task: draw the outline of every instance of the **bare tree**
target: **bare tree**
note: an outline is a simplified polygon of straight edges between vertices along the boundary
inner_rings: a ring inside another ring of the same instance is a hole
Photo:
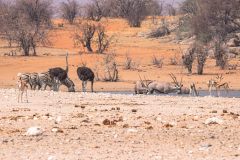
[[[90,3],[87,4],[85,8],[86,9],[85,13],[86,11],[86,15],[88,19],[95,21],[100,21],[102,18],[103,17],[105,16],[105,9],[106,5],[105,7],[106,0],[91,0]]]
[[[103,25],[100,24],[96,27],[97,39],[96,41],[98,48],[97,52],[102,54],[103,53],[109,48],[111,41],[112,43],[113,36],[109,37],[106,33],[105,28]]]
[[[196,15],[198,9],[197,6],[197,0],[187,0],[183,1],[180,5],[180,13],[194,15]]]
[[[75,0],[69,0],[66,2],[62,2],[60,7],[62,15],[62,17],[66,20],[71,24],[73,24],[75,19],[79,12],[79,5],[77,1]]]
[[[2,29],[0,30],[2,34],[2,38],[8,40],[10,44],[14,43],[21,49],[22,49],[25,56],[30,56],[30,50],[33,50],[33,55],[37,55],[36,48],[39,44],[45,45],[50,44],[50,42],[47,35],[48,31],[51,27],[51,18],[52,14],[51,3],[46,0],[19,0],[12,4],[5,4],[5,6],[9,6],[4,10],[4,15],[0,17],[0,21],[2,22]]]
[[[76,33],[75,31],[73,38],[76,46],[77,45],[81,45],[85,48],[87,48],[88,52],[92,53],[93,51],[92,47],[92,43],[96,29],[96,28],[95,24],[89,22],[85,22],[85,23],[77,25]]]
[[[173,4],[174,3],[170,4],[167,4],[166,6],[167,14],[170,16],[176,16],[177,11],[176,10],[176,9]]]
[[[232,33],[240,31],[240,19],[239,15],[240,13],[239,4],[239,0],[210,0],[212,1],[204,0],[186,0],[181,7],[183,12],[188,15],[188,19],[186,23],[190,24],[190,31],[196,36],[196,40],[201,42],[207,45],[211,42],[214,41],[216,65],[222,67],[220,68],[225,68],[226,62],[227,61],[226,57],[226,53],[222,47],[227,40],[231,37]]]
[[[216,39],[214,42],[214,46],[215,52],[214,50],[214,55],[216,59],[216,64],[218,67],[219,65],[221,69],[225,69],[228,64],[228,59],[226,45],[222,42]]]
[[[147,15],[147,0],[116,0],[116,6],[115,6],[119,16],[127,19],[128,22],[131,27],[140,27],[142,22],[145,18]]]
[[[160,0],[149,0],[147,4],[147,8],[146,6],[148,14],[148,15],[152,17],[152,20],[153,24],[156,24],[156,16],[161,16],[163,12],[164,6],[164,1]]]
[[[192,67],[195,57],[195,51],[196,49],[194,45],[192,45],[188,50],[182,57],[183,65],[188,69],[188,73],[191,74],[192,72]]]
[[[197,71],[198,75],[202,75],[203,73],[204,66],[206,62],[208,54],[208,48],[200,43],[197,43],[195,44],[196,50],[195,49],[196,54],[198,67],[197,65]]]
[[[119,74],[116,61],[115,59],[116,55],[114,54],[109,54],[105,56],[103,60],[103,64],[105,68],[105,74],[104,81],[106,81],[115,82],[119,80]]]

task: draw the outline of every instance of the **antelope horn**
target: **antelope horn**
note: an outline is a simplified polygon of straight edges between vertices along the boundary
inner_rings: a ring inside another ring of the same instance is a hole
[[[176,85],[179,85],[176,78],[172,72],[171,74],[169,74]]]
[[[146,84],[146,88],[148,86],[147,81],[145,76],[144,77],[145,82]]]
[[[141,82],[142,86],[146,87],[140,75],[141,74],[138,74]]]
[[[181,77],[181,80],[179,85],[182,86],[183,77]]]

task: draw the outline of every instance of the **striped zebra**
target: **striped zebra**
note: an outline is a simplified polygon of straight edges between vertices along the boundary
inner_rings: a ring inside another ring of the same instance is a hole
[[[18,73],[17,75],[18,79],[20,79],[24,81],[24,83],[25,81],[27,85],[29,85],[32,90],[35,90],[37,87],[38,85],[38,89],[40,88],[39,77],[38,78],[38,73]]]
[[[50,75],[49,72],[42,72],[44,73],[40,73],[38,74],[40,86],[41,90],[46,90],[47,86],[48,86],[52,89],[50,90],[58,91],[60,86],[60,81],[56,78],[54,77],[53,79]]]
[[[38,89],[38,91],[41,87],[39,79],[39,77],[38,73],[31,73],[30,76],[29,82],[32,90],[34,90]]]

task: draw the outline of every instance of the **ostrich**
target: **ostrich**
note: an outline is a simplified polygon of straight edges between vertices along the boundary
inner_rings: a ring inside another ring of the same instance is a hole
[[[91,83],[91,90],[93,93],[93,85],[95,76],[93,72],[90,68],[86,67],[78,67],[77,72],[79,78],[82,82],[82,91],[85,92],[86,92],[86,89],[87,81],[90,81]]]
[[[66,55],[66,69],[64,70],[63,68],[57,67],[49,69],[49,71],[51,78],[57,77],[60,81],[64,81],[68,76],[69,67],[68,66],[68,52]]]
[[[73,92],[75,91],[74,86],[75,86],[73,82],[68,78],[68,73],[69,69],[68,62],[68,52],[66,55],[66,68],[65,70],[59,67],[57,67],[49,69],[49,73],[52,79],[56,78],[55,77],[59,80],[60,80],[61,84],[65,85],[68,89],[69,92]]]

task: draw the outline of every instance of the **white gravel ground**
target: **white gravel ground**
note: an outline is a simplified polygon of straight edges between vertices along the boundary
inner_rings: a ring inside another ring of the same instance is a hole
[[[159,96],[133,95],[128,95],[97,93],[73,93],[41,91],[29,91],[29,103],[17,103],[17,94],[15,89],[0,89],[0,159],[8,160],[34,160],[38,159],[45,160],[53,160],[100,159],[104,160],[109,159],[147,159],[145,160],[192,159],[202,160],[209,159],[240,159],[240,99],[221,98],[203,97],[205,98],[183,97]],[[29,131],[37,132],[32,127],[38,127],[39,132],[36,137],[31,135]]]

